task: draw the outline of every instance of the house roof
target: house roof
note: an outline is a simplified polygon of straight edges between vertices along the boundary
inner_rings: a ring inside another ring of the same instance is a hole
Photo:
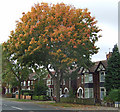
[[[36,80],[38,78],[35,78],[36,73],[34,72],[30,74],[29,75],[29,80]]]
[[[101,63],[104,67],[105,69],[107,66],[107,60],[101,60],[103,61],[98,61],[94,63],[94,65],[88,70],[91,72],[95,72]]]

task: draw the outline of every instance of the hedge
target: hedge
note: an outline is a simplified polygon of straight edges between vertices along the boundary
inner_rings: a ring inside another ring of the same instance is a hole
[[[32,98],[33,100],[46,101],[51,100],[50,97],[44,95],[38,96],[33,95]]]
[[[65,103],[74,103],[78,104],[91,105],[95,105],[95,99],[93,98],[81,99],[83,98],[79,99],[81,98],[71,98],[67,97],[69,98],[62,98],[61,97],[60,102]]]

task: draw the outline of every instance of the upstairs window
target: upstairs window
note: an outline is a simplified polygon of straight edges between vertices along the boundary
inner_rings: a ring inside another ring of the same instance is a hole
[[[93,75],[91,74],[86,74],[85,77],[85,83],[93,83]]]
[[[51,79],[47,80],[47,85],[51,85],[51,80],[49,80]]]
[[[92,83],[93,81],[93,75],[91,74],[89,74],[89,82]]]
[[[81,78],[81,82],[83,85],[84,82],[84,78],[82,74]]]
[[[100,82],[105,82],[105,71],[101,71],[100,74]]]
[[[33,81],[31,81],[31,85],[33,85]]]
[[[30,86],[30,81],[28,81],[28,86]]]
[[[25,87],[26,85],[26,81],[25,80],[23,84],[24,84]]]

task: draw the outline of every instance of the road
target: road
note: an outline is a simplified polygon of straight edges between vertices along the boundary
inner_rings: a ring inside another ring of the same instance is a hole
[[[29,102],[23,102],[11,101],[4,99],[2,99],[2,112],[20,112],[18,111],[22,112],[20,111],[25,112],[71,112],[67,110],[63,110],[62,108],[48,105],[43,104],[45,105],[41,104],[43,105],[37,104],[36,104]]]
[[[43,104],[38,104],[31,102],[22,102],[12,101],[4,99],[2,99],[2,104],[0,103],[1,108],[2,106],[2,112],[22,112],[20,111],[25,112],[118,112],[117,110],[113,111],[115,110],[108,111],[107,109],[106,111],[100,110],[96,111],[95,109],[95,111],[91,110],[93,111],[88,110],[84,111],[86,110],[76,110],[76,111],[72,109],[73,110],[69,110],[69,108],[65,109],[66,108],[52,106]]]

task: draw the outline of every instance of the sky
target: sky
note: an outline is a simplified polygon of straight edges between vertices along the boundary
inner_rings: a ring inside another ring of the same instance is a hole
[[[33,4],[44,2],[50,3],[54,4],[63,2],[64,3],[70,5],[72,5],[77,8],[83,8],[81,9],[87,8],[91,13],[91,15],[95,17],[98,22],[97,25],[102,31],[99,33],[103,36],[96,42],[96,45],[100,48],[98,53],[92,57],[92,61],[98,61],[105,60],[106,58],[106,53],[111,52],[115,44],[118,44],[118,4],[119,0],[1,0],[0,3],[0,15],[1,13],[0,20],[0,35],[1,35],[0,39],[0,43],[2,43],[8,40],[9,39],[10,31],[14,30],[15,28],[16,23],[15,21],[20,19],[22,16],[22,12],[24,12],[26,13],[31,10],[31,7],[35,5]]]

